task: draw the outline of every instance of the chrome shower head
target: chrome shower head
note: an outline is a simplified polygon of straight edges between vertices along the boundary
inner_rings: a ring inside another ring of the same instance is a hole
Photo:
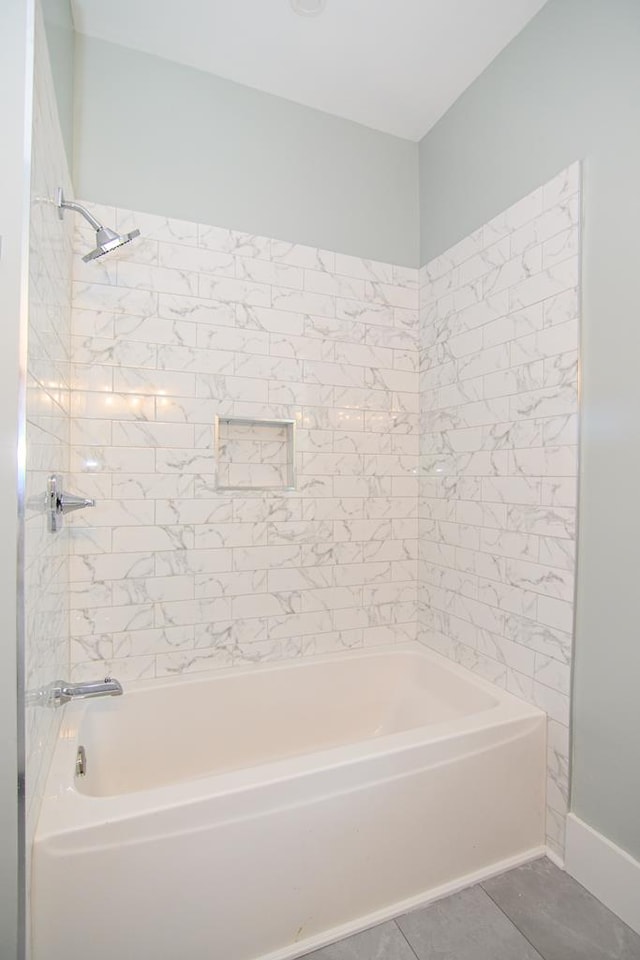
[[[140,231],[137,229],[125,234],[119,234],[107,227],[101,226],[96,231],[96,248],[91,251],[82,258],[84,262],[89,262],[96,259],[129,242],[140,235]]]
[[[58,188],[55,201],[59,211],[59,218],[63,218],[65,209],[70,209],[80,213],[91,225],[96,232],[96,247],[82,258],[85,263],[96,259],[129,242],[140,235],[140,231],[137,229],[125,234],[119,234],[115,231],[104,226],[81,205],[64,199],[62,188]]]

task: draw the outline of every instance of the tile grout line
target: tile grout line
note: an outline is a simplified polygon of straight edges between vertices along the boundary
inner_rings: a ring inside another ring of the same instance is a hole
[[[402,929],[396,918],[394,918],[393,922],[396,928],[400,933],[402,937],[407,944],[411,952],[416,959],[416,960],[420,960],[410,941]]]
[[[537,956],[542,960],[547,960],[547,958],[541,953],[530,939],[521,929],[518,925],[500,905],[486,888],[482,882],[477,886],[479,886],[486,895],[502,914],[529,944]]]

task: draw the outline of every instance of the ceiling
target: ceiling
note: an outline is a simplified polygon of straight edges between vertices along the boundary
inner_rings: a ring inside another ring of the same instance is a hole
[[[72,0],[76,31],[172,60],[403,138],[419,140],[480,73],[542,7],[547,0],[327,0],[325,11],[315,18],[295,15],[288,0]]]

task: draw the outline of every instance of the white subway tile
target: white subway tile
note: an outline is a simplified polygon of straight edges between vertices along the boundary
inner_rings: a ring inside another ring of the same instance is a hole
[[[571,539],[575,539],[575,510],[565,507],[531,506],[518,506],[508,506],[507,523],[510,529],[533,534]]]
[[[271,240],[271,256],[274,261],[298,267],[331,272],[336,269],[336,259],[337,255],[332,252],[304,245],[289,243],[283,241]]]
[[[124,289],[129,288],[151,291],[156,294],[165,293],[193,296],[198,295],[198,274],[192,271],[135,263],[125,260],[120,260],[117,265],[117,286]]]
[[[272,243],[271,239],[259,236],[207,225],[199,225],[197,232],[199,245],[206,248],[236,255],[269,260],[271,257]]]
[[[70,632],[72,636],[80,636],[110,633],[127,630],[142,629],[153,626],[153,604],[133,604],[116,607],[112,606],[100,608],[80,610],[72,610],[70,614]]]
[[[181,525],[171,525],[159,526],[127,526],[113,528],[112,552],[129,552],[179,550],[185,550],[193,547],[194,534],[192,528]]]
[[[573,287],[547,300],[542,303],[544,322],[545,326],[550,326],[559,323],[564,323],[577,318],[579,313],[578,294],[577,287]]]
[[[571,634],[573,630],[573,606],[572,602],[557,599],[548,597],[539,597],[537,616],[541,623],[566,633]]]
[[[262,260],[249,257],[236,257],[236,275],[239,279],[256,281],[260,283],[274,284],[281,287],[292,287],[297,290],[302,290],[304,283],[304,271],[300,269],[278,261]]]
[[[272,293],[272,305],[275,309],[287,312],[309,314],[322,317],[336,317],[335,298],[326,294],[307,291],[297,291],[274,285],[271,289]]]
[[[179,626],[185,624],[209,623],[229,619],[231,610],[232,601],[225,598],[205,598],[195,600],[159,602],[154,605],[154,627],[166,627]]]
[[[578,342],[578,329],[577,320],[571,320],[564,323],[558,324],[548,327],[529,335],[515,339],[511,345],[511,362],[514,367],[520,364],[555,356],[555,355],[577,350]]]
[[[186,574],[201,575],[231,571],[233,566],[233,551],[229,549],[200,549],[196,550],[189,547],[180,546],[174,549],[165,547],[156,552],[156,575],[161,576],[179,575]]]
[[[510,288],[509,295],[510,309],[519,309],[549,298],[555,297],[560,293],[575,287],[578,281],[578,269],[576,259],[569,259],[558,263],[524,280]]]
[[[233,326],[235,322],[235,304],[211,300],[199,297],[159,293],[157,315],[170,320],[188,321],[192,323],[211,324]]]
[[[389,327],[393,327],[395,322],[394,310],[392,306],[385,303],[381,303],[370,300],[359,301],[351,299],[344,299],[337,297],[335,304],[335,315],[338,320],[347,321],[356,321],[364,326],[363,335],[369,325]]]
[[[520,449],[510,452],[510,472],[517,476],[560,477],[564,476],[575,477],[577,472],[577,448],[573,446],[545,446],[526,449]]]
[[[189,272],[215,274],[221,276],[236,277],[235,257],[231,254],[220,252],[182,243],[160,242],[158,246],[158,264],[162,267]]]

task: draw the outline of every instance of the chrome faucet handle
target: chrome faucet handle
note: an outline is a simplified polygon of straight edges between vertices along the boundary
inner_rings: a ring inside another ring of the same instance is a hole
[[[57,532],[62,528],[64,515],[77,510],[95,506],[95,500],[66,493],[61,490],[61,478],[57,475],[51,475],[48,480],[46,500],[46,505],[49,517],[49,532]]]
[[[65,493],[58,494],[57,506],[60,513],[65,514],[82,508],[95,506],[95,500]]]

